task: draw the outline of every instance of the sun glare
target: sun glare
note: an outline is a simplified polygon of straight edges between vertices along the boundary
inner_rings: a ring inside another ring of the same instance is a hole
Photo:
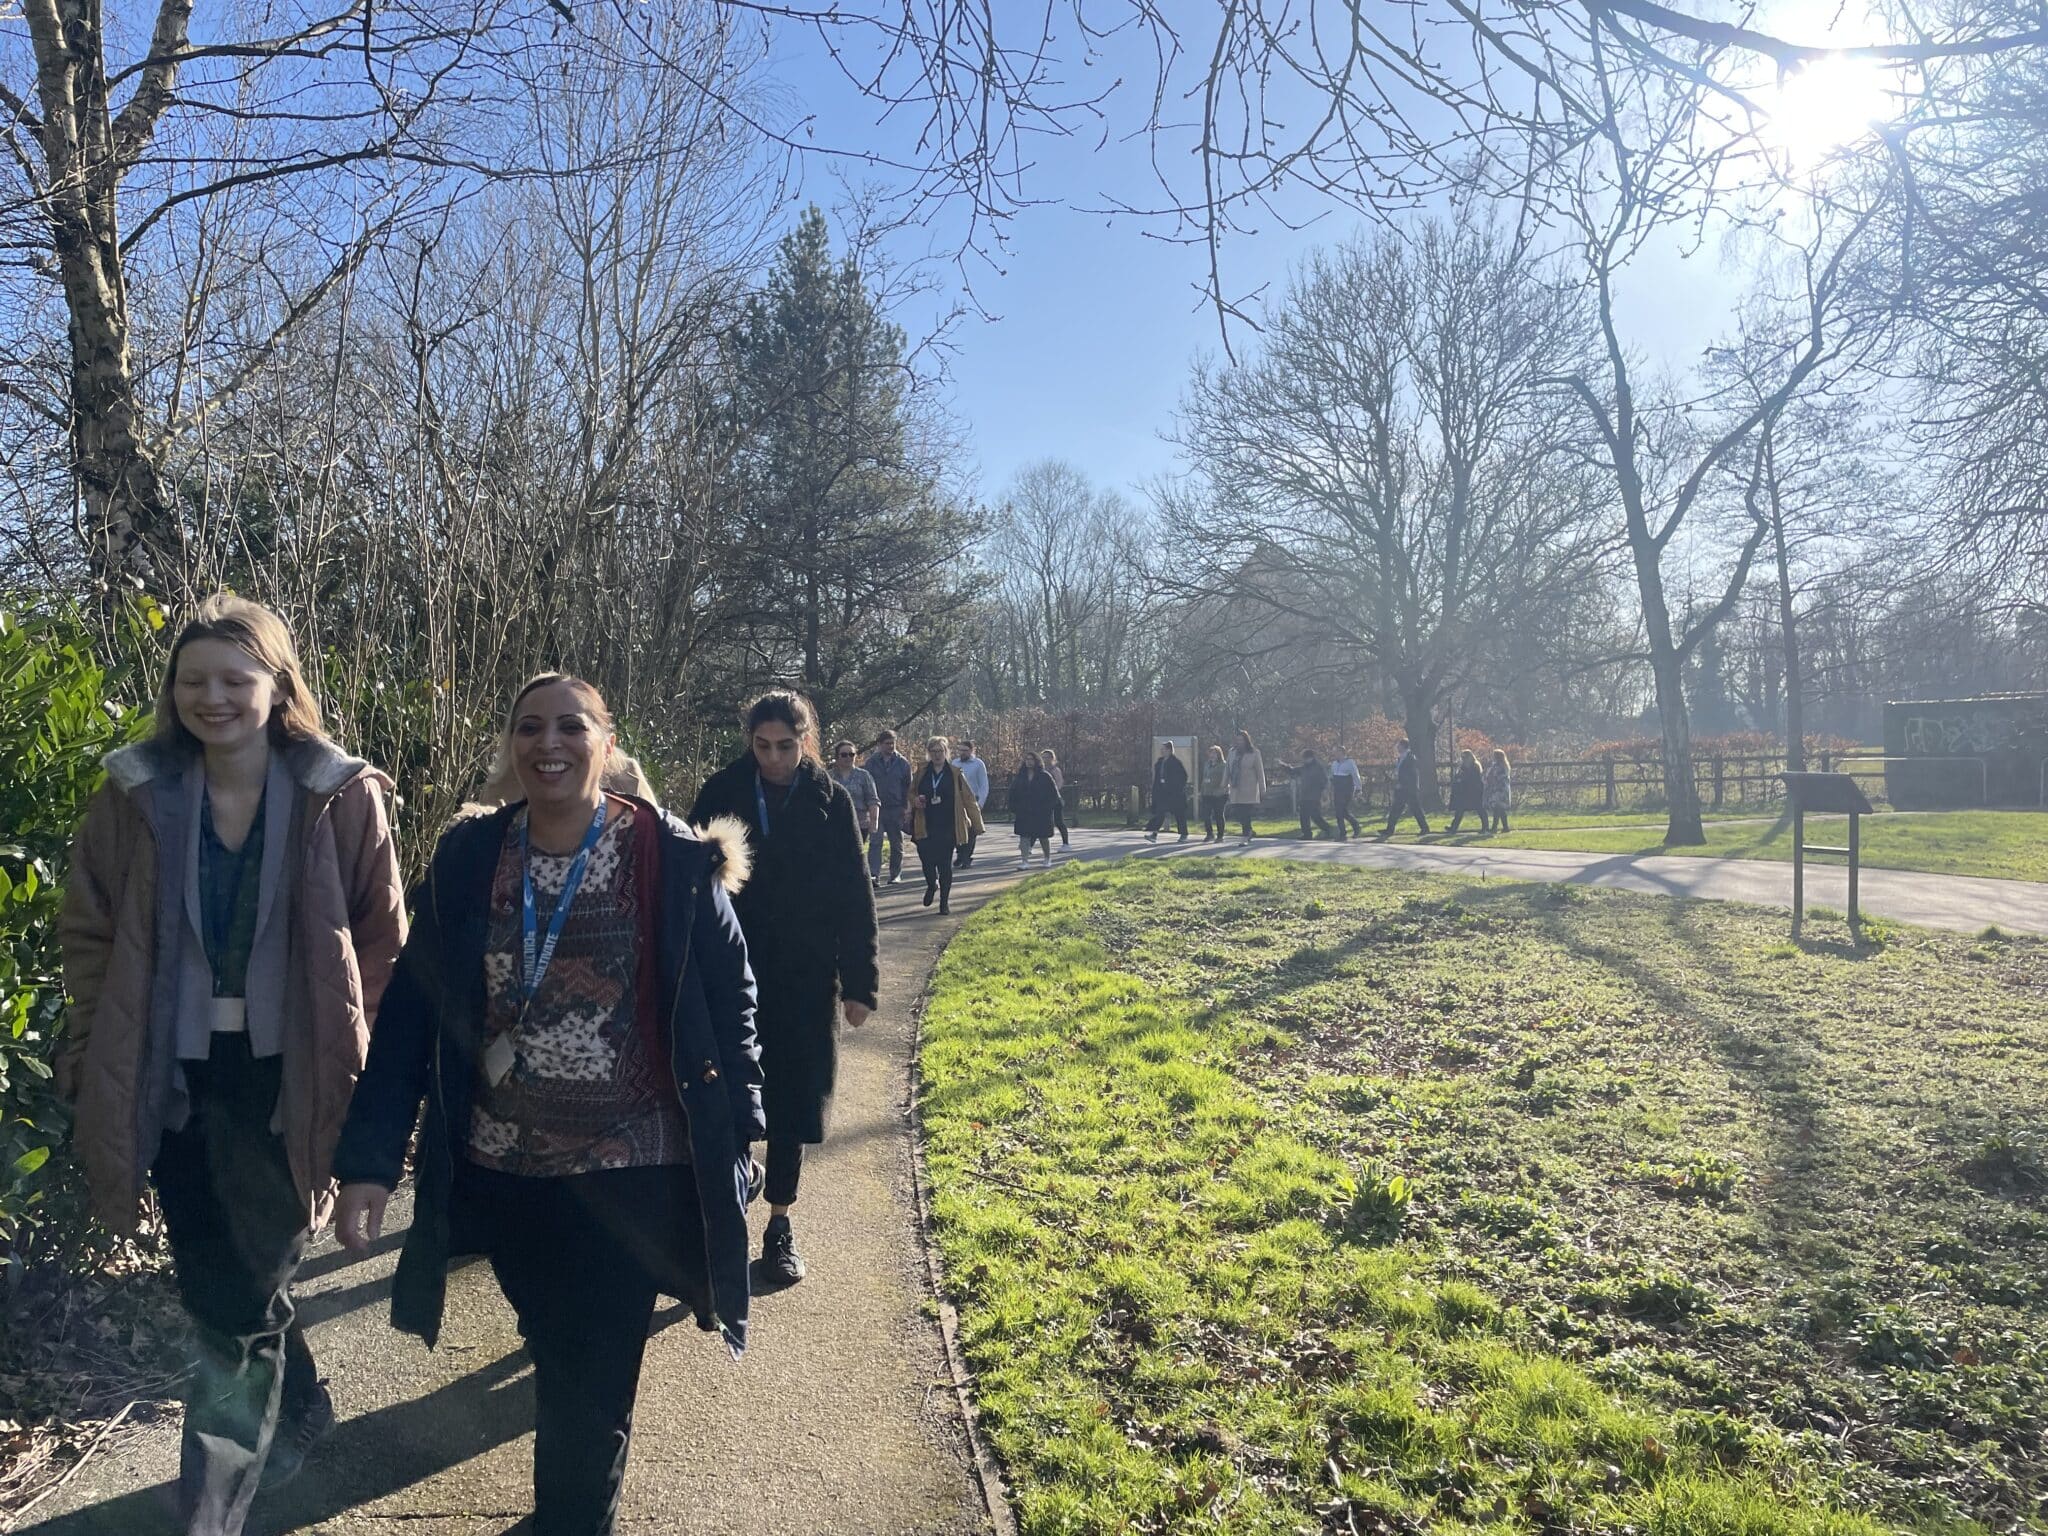
[[[1762,94],[1766,120],[1760,132],[1768,146],[1796,171],[1808,171],[1867,136],[1873,126],[1886,120],[1894,109],[1886,70],[1870,60],[1830,55],[1784,75],[1775,87]]]

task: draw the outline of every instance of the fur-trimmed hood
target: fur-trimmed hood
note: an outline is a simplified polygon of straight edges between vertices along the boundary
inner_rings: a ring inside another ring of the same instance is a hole
[[[349,755],[329,740],[317,737],[296,740],[276,750],[294,781],[315,796],[331,796],[353,779],[367,772],[388,793],[394,786],[389,777],[364,760]],[[153,738],[111,751],[102,760],[110,781],[127,794],[160,777],[183,773],[196,755],[172,743]]]
[[[737,894],[752,874],[753,856],[744,822],[730,814],[713,817],[702,829],[690,828],[692,834],[715,846],[717,853],[714,863],[720,882],[729,895]]]

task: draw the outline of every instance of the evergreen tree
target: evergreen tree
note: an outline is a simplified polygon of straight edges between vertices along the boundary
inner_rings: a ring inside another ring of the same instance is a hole
[[[943,486],[940,436],[916,409],[918,380],[904,358],[904,332],[888,320],[853,257],[834,262],[825,217],[813,206],[782,243],[765,287],[749,302],[737,340],[736,424],[742,447],[721,610],[726,629],[745,650],[733,681],[741,692],[771,681],[795,684],[810,693],[826,720],[914,713],[948,684],[960,668],[972,579],[966,553],[976,526]]]

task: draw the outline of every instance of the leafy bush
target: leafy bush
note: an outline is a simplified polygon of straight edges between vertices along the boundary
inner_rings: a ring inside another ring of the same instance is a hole
[[[140,733],[147,716],[114,703],[128,671],[110,672],[95,658],[90,630],[73,615],[18,617],[0,607],[0,826],[6,829],[0,848],[0,1260],[16,1274],[28,1259],[61,1260],[83,1251],[91,1234],[81,1182],[64,1148],[69,1116],[54,1095],[49,1064],[60,1029],[63,998],[55,925],[71,837],[100,776],[103,753]],[[136,626],[161,624],[153,609],[136,617]]]

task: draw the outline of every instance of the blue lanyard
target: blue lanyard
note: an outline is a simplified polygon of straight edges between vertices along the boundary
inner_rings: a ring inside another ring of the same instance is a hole
[[[530,1004],[538,993],[588,865],[590,856],[606,823],[607,803],[601,799],[579,850],[566,873],[561,895],[552,913],[544,941],[537,942],[536,901],[531,869],[527,827],[522,823],[520,837],[522,888],[522,969],[520,981],[522,1004]]]
[[[770,818],[763,780],[757,770],[755,786],[759,826],[764,840],[770,836]],[[795,787],[794,777],[790,784],[784,788],[784,794],[778,810],[786,809]]]

